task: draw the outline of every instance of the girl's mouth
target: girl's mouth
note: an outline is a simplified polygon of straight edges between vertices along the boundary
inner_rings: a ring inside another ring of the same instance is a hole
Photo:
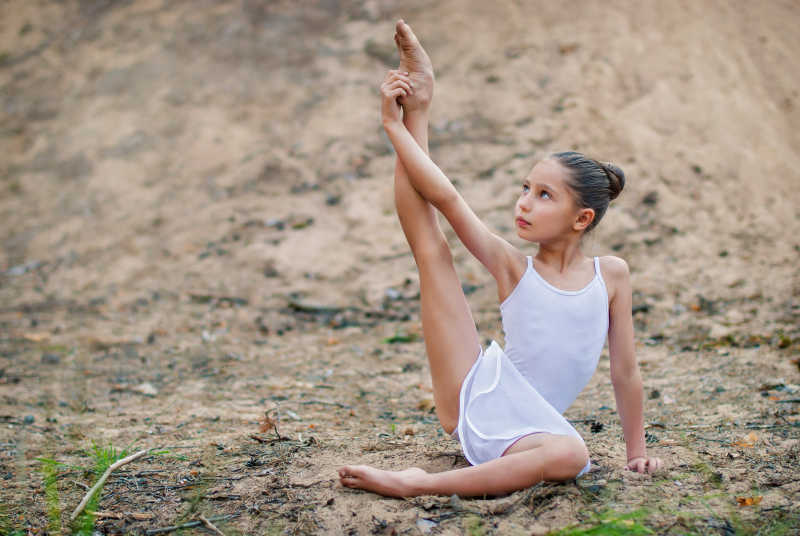
[[[517,226],[520,227],[526,227],[530,226],[530,223],[520,217],[519,216],[516,220]]]

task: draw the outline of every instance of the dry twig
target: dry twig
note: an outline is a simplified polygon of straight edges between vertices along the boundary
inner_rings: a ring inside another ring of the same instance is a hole
[[[192,521],[181,525],[177,525],[146,530],[145,534],[149,536],[156,534],[166,533],[187,528],[195,527],[203,524],[202,521]],[[211,521],[217,521],[230,519],[237,516],[239,514],[231,514],[231,515],[212,517],[207,520]]]
[[[74,521],[87,505],[89,501],[102,487],[107,479],[114,470],[139,458],[150,452],[150,449],[145,449],[120,460],[109,466],[95,484],[85,495],[82,500],[70,516],[70,520]]]
[[[203,524],[215,533],[219,535],[220,536],[225,536],[225,534],[217,528],[217,527],[201,514],[200,516],[199,514],[199,520],[203,522]]]

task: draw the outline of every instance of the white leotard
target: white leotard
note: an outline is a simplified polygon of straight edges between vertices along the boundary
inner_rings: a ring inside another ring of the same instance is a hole
[[[608,293],[600,271],[598,258],[594,257],[595,277],[583,288],[576,291],[565,291],[550,285],[534,269],[531,257],[527,257],[527,269],[513,291],[500,306],[506,341],[505,352],[494,340],[485,351],[481,350],[478,358],[462,384],[460,400],[460,417],[454,436],[460,440],[465,457],[473,466],[500,457],[510,445],[523,436],[539,432],[580,436],[562,414],[573,402],[595,371],[608,331]],[[588,463],[578,476],[585,473],[591,467]]]
[[[598,258],[594,257],[595,277],[583,288],[576,291],[565,291],[552,286],[537,273],[529,256],[527,269],[515,288],[500,306],[506,343],[505,352],[510,360],[525,378],[559,413],[563,413],[572,403],[593,375],[608,333],[608,294],[600,271]]]

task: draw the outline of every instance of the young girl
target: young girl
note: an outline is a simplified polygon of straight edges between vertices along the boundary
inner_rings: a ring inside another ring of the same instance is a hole
[[[581,237],[595,226],[626,183],[623,172],[612,164],[601,163],[576,152],[557,153],[537,163],[523,181],[514,212],[517,235],[540,246],[532,258],[487,229],[427,154],[428,109],[433,91],[433,72],[430,60],[407,24],[398,21],[395,38],[401,55],[400,69],[389,72],[381,87],[383,126],[397,153],[395,173],[395,199],[398,216],[419,270],[422,325],[430,367],[437,415],[445,431],[460,441],[470,467],[433,474],[416,468],[395,472],[364,466],[345,466],[338,471],[342,485],[397,497],[431,494],[473,496],[502,494],[528,487],[542,480],[557,481],[578,478],[590,469],[589,454],[581,437],[562,415],[593,375],[607,335],[609,344],[611,375],[627,448],[626,469],[653,473],[663,462],[646,454],[643,426],[643,387],[634,353],[630,278],[626,262],[614,256],[587,258],[581,252]],[[452,261],[451,254],[434,212],[440,210],[468,249],[496,279],[506,343],[505,351],[494,342],[484,351]]]

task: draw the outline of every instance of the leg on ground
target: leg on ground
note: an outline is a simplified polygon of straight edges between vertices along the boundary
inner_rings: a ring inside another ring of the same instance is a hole
[[[501,495],[529,487],[541,481],[562,481],[575,478],[588,461],[588,454],[582,440],[570,436],[546,434],[525,437],[527,449],[507,454],[497,459],[475,466],[437,473],[429,473],[417,468],[397,472],[380,470],[369,466],[347,466],[338,470],[342,486],[367,490],[387,496],[402,497],[431,494],[440,495],[456,494],[463,497],[489,495]]]

